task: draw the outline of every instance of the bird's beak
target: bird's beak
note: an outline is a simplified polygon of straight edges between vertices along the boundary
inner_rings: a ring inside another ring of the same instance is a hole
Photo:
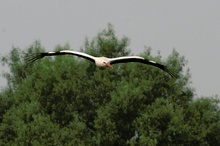
[[[106,63],[106,66],[112,68],[114,68],[109,64],[111,63]]]

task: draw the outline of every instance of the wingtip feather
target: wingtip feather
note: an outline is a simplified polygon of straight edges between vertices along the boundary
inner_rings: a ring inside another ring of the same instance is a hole
[[[45,56],[41,56],[43,55],[40,53],[38,54],[34,54],[30,55],[25,58],[25,61],[27,64],[32,63],[37,60]]]
[[[173,78],[178,78],[178,75],[176,71],[172,69],[165,68],[165,71]]]

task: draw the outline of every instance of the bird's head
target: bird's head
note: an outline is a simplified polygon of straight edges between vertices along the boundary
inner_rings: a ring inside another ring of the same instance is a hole
[[[113,68],[108,61],[103,61],[102,66],[104,67],[108,67]]]
[[[110,64],[110,62],[108,58],[104,57],[100,57],[96,58],[95,62],[96,66],[100,69],[106,69],[108,67],[113,68]]]

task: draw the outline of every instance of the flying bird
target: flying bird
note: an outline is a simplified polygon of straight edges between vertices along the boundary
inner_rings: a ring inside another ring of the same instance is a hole
[[[101,69],[105,69],[109,67],[109,68],[113,68],[112,65],[115,64],[120,63],[137,62],[154,66],[168,73],[172,77],[177,77],[177,75],[174,70],[168,69],[168,67],[167,66],[160,64],[154,61],[149,60],[139,56],[126,56],[114,58],[100,57],[95,57],[85,53],[81,52],[74,51],[68,50],[61,50],[63,51],[49,52],[45,52],[32,55],[27,58],[26,57],[26,61],[31,63],[46,56],[66,55],[68,54],[73,55],[84,58],[92,62],[94,62],[97,67]]]

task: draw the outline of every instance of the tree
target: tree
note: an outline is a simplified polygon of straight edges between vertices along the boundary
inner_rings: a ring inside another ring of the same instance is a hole
[[[169,75],[154,67],[137,63],[121,64],[116,64],[113,69],[101,70],[97,69],[94,64],[86,60],[71,56],[46,57],[31,64],[26,64],[24,60],[28,55],[44,51],[46,51],[37,40],[26,50],[22,50],[18,48],[13,48],[9,55],[2,58],[2,63],[8,66],[11,72],[3,74],[9,84],[0,94],[0,145],[160,145],[165,144],[208,145],[219,144],[220,117],[219,102],[218,100],[208,98],[193,100],[195,92],[190,85],[191,76],[189,70],[184,71],[187,63],[184,57],[174,50],[166,60],[162,60],[160,56],[152,56],[150,48],[147,49],[140,55],[144,57],[167,65],[177,71],[179,78],[174,80]],[[129,39],[125,37],[118,39],[114,31],[113,27],[110,23],[107,28],[102,31],[94,38],[90,41],[86,38],[84,47],[81,51],[97,56],[119,57],[118,56],[130,55],[129,44]],[[55,50],[71,49],[68,44],[63,46],[57,46]]]

